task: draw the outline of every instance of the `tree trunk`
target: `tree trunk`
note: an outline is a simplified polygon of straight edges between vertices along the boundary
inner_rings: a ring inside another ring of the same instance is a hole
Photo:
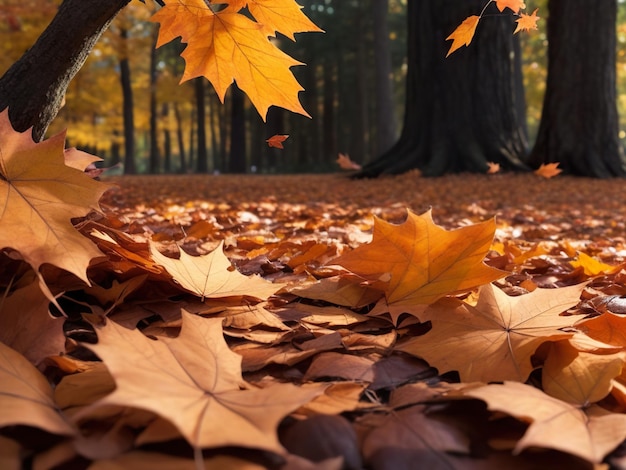
[[[166,102],[162,104],[162,109],[161,113],[163,125],[163,145],[164,167],[164,173],[172,173],[172,148],[170,124],[170,117],[169,104]]]
[[[180,162],[180,173],[187,173],[188,169],[185,148],[183,133],[183,129],[182,118],[179,107],[177,102],[174,102],[174,113],[176,124],[176,134],[178,146],[178,150]]]
[[[231,101],[232,105],[231,112],[231,130],[230,149],[228,167],[230,173],[246,173],[246,141],[245,122],[244,93],[233,83],[231,93]]]
[[[94,45],[116,15],[131,0],[64,0],[55,17],[33,46],[0,79],[0,111],[9,107],[9,114],[12,124],[16,130],[22,132],[33,126],[33,140],[38,141],[42,140],[46,130],[61,108],[68,85],[83,64]]]
[[[550,0],[548,24],[548,77],[541,121],[535,146],[528,161],[534,167],[544,163],[560,163],[560,167],[568,174],[597,177],[626,176],[626,162],[618,135],[618,118],[616,100],[616,34],[617,0],[603,1],[601,6],[593,0]]]
[[[149,79],[149,97],[150,101],[149,110],[149,119],[150,135],[148,172],[151,174],[159,173],[160,161],[158,141],[158,121],[157,98],[157,57],[156,44],[157,36],[155,30],[152,47],[150,52]]]
[[[408,61],[405,117],[399,141],[388,151],[366,166],[357,176],[372,177],[382,174],[395,174],[418,168],[426,176],[435,176],[453,172],[486,172],[488,162],[499,163],[503,169],[517,169],[526,167],[522,161],[526,151],[527,141],[525,124],[520,119],[520,110],[524,105],[524,97],[519,84],[522,78],[518,60],[516,56],[518,38],[512,34],[514,25],[512,15],[488,15],[480,21],[473,42],[446,58],[450,43],[445,40],[465,18],[481,11],[485,0],[423,0],[418,2],[408,1]]]
[[[392,88],[392,75],[391,56],[389,44],[389,35],[387,23],[389,4],[388,0],[372,0],[374,29],[375,84],[376,116],[376,148],[378,156],[389,149],[395,143],[397,127],[394,108]]]
[[[136,170],[135,159],[134,110],[133,93],[131,83],[131,74],[128,56],[126,49],[126,41],[128,37],[128,31],[123,28],[120,32],[125,50],[119,63],[120,69],[120,79],[123,97],[123,116],[124,138],[124,174],[136,174]]]
[[[199,173],[208,173],[208,157],[206,141],[206,123],[205,100],[205,96],[204,77],[199,77],[194,80],[195,87],[197,131],[197,162],[196,171]]]

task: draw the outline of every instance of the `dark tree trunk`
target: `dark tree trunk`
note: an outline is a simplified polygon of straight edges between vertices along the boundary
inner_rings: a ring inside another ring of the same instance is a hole
[[[327,57],[324,62],[323,67],[323,129],[323,149],[325,162],[333,162],[337,157],[337,134],[335,124],[335,72],[334,74],[335,66],[333,59]]]
[[[150,91],[149,95],[150,99],[149,121],[150,125],[150,143],[148,172],[152,174],[159,173],[160,169],[160,159],[158,141],[158,121],[157,98],[157,66],[156,33],[151,47],[149,73],[150,77]]]
[[[172,144],[171,133],[169,123],[170,122],[169,115],[170,117],[169,104],[163,102],[161,115],[164,123],[163,130],[163,145],[164,167],[164,173],[172,173]]]
[[[182,117],[180,111],[178,103],[174,102],[174,113],[176,124],[176,134],[178,146],[178,150],[180,162],[180,173],[187,173],[188,169],[184,140],[183,133]]]
[[[228,167],[230,173],[246,173],[246,137],[245,122],[244,93],[233,83],[231,94],[231,101],[232,105],[231,112],[231,130],[230,149]]]
[[[618,118],[616,100],[616,34],[617,0],[603,1],[601,6],[594,0],[550,0],[548,26],[548,77],[541,121],[535,146],[529,159],[530,165],[536,167],[543,163],[560,163],[559,167],[569,174],[598,177],[626,176],[626,162],[618,136]]]
[[[53,20],[34,45],[0,79],[0,111],[9,107],[9,117],[15,129],[22,132],[33,126],[33,140],[40,141],[61,107],[68,85],[83,64],[94,45],[115,16],[131,0],[64,0]]]
[[[136,174],[136,170],[135,159],[134,110],[133,93],[131,83],[131,74],[129,60],[125,49],[120,62],[120,79],[123,97],[123,116],[124,138],[124,174]],[[120,33],[125,48],[128,35],[127,30],[122,29]]]
[[[485,0],[422,0],[408,2],[408,59],[406,105],[403,128],[399,141],[388,151],[365,167],[357,176],[373,177],[382,174],[395,174],[418,168],[426,176],[435,176],[453,172],[486,172],[488,161],[498,163],[505,169],[525,168],[522,159],[525,155],[527,143],[526,128],[520,117],[520,109],[524,107],[519,61],[516,57],[518,37],[513,35],[514,23],[511,15],[488,15],[481,20],[472,44],[445,58],[451,43],[445,40],[465,18],[482,10]]]
[[[206,123],[205,100],[205,96],[204,77],[199,77],[194,80],[195,90],[196,104],[197,138],[197,160],[196,171],[199,173],[208,173],[208,155],[206,141]]]
[[[374,32],[375,78],[376,122],[376,148],[379,155],[386,151],[396,142],[396,123],[393,100],[392,85],[392,71],[391,56],[389,44],[389,35],[387,23],[389,4],[388,0],[373,0],[372,5]]]

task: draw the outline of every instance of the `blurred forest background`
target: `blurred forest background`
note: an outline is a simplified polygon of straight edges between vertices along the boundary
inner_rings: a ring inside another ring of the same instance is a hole
[[[307,66],[292,69],[305,90],[299,97],[313,120],[272,107],[265,122],[251,106],[246,96],[233,86],[228,92],[224,105],[220,103],[208,81],[202,77],[180,84],[184,62],[179,56],[183,46],[178,41],[154,50],[158,26],[148,20],[157,7],[134,0],[114,21],[70,86],[64,107],[49,131],[50,135],[67,128],[68,146],[76,146],[104,158],[106,167],[119,164],[125,173],[250,172],[275,173],[336,171],[338,153],[344,153],[360,164],[373,160],[391,145],[388,129],[381,128],[392,124],[398,136],[404,111],[407,30],[406,0],[388,0],[385,11],[379,11],[381,3],[368,0],[299,0],[305,13],[326,33],[297,34],[296,43],[279,36],[280,48]],[[54,15],[61,0],[0,0],[0,76],[31,46]],[[522,35],[523,67],[526,94],[528,127],[532,145],[540,120],[546,75],[546,0],[531,0],[527,5],[529,12],[539,7],[539,31]],[[626,143],[626,0],[619,0],[617,65],[618,106],[620,114],[620,138]],[[381,69],[388,75],[391,88],[391,107],[378,100]],[[275,134],[290,134],[283,150],[271,148],[264,141]]]

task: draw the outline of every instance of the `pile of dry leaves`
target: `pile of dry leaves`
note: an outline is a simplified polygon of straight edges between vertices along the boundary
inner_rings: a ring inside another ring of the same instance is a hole
[[[159,176],[104,178],[115,186],[100,199],[103,211],[75,221],[77,229],[105,255],[93,260],[87,272],[91,287],[67,272],[45,264],[40,269],[58,305],[49,303],[32,268],[8,252],[2,253],[0,283],[6,293],[0,308],[0,467],[120,469],[169,468],[253,469],[566,468],[618,468],[626,465],[626,323],[625,216],[626,186],[622,180],[601,181],[560,176],[549,181],[531,174],[460,175],[431,179],[410,174],[378,180],[351,180],[342,175]]]

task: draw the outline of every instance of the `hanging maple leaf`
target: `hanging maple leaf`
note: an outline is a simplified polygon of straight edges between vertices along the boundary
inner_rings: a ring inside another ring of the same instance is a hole
[[[524,295],[512,297],[492,285],[488,284],[480,288],[478,301],[475,307],[454,299],[445,299],[429,307],[419,318],[423,321],[430,320],[433,328],[425,335],[413,338],[399,345],[398,350],[423,358],[442,373],[458,370],[462,382],[516,380],[524,382],[532,370],[531,357],[539,346],[545,342],[571,337],[574,333],[562,331],[561,328],[570,327],[577,321],[576,316],[560,316],[559,314],[578,303],[584,286],[580,285],[556,289],[539,289]]]
[[[537,175],[543,177],[547,179],[553,178],[562,172],[562,170],[558,168],[559,162],[554,163],[541,164],[539,168],[533,172]]]
[[[109,186],[95,181],[76,167],[79,161],[85,162],[93,159],[85,158],[85,154],[74,149],[64,150],[65,132],[39,143],[32,141],[30,129],[20,134],[14,130],[9,121],[7,109],[0,114],[0,224],[0,248],[13,248],[37,271],[43,263],[49,263],[72,273],[87,283],[86,269],[92,258],[102,255],[95,245],[73,227],[71,219],[85,216],[92,210],[97,210],[99,199]],[[71,162],[69,167],[65,160]]]
[[[522,9],[527,8],[523,0],[495,0],[497,8],[501,12],[506,8],[511,9],[516,14]]]
[[[371,281],[373,287],[384,291],[388,304],[396,306],[427,305],[446,295],[470,289],[503,277],[506,273],[483,264],[483,260],[492,242],[495,231],[495,220],[491,220],[450,231],[444,229],[434,223],[430,211],[418,216],[410,210],[404,224],[395,225],[378,218],[374,218],[373,238],[371,244],[363,245],[333,260],[332,264],[338,264],[358,275]]]
[[[287,414],[323,393],[325,386],[300,387],[290,384],[278,384],[261,389],[253,388],[242,379],[241,357],[230,350],[223,337],[221,318],[204,318],[182,311],[182,329],[179,337],[151,340],[137,330],[128,330],[109,320],[105,326],[97,327],[98,343],[85,345],[101,358],[115,380],[117,387],[112,393],[79,414],[77,420],[104,406],[111,405],[129,406],[154,412],[174,424],[187,441],[197,448],[232,446],[264,449],[276,452],[283,451],[276,435],[277,425]]]
[[[152,21],[160,23],[157,48],[179,37],[187,46],[181,56],[187,61],[181,82],[200,76],[206,77],[213,85],[222,103],[227,89],[235,80],[240,89],[247,93],[259,113],[265,121],[268,108],[273,105],[279,106],[297,113],[309,116],[298,101],[298,93],[303,89],[290,71],[290,67],[303,64],[281,51],[268,39],[262,25],[239,13],[230,8],[224,9],[216,12],[202,0],[166,0],[165,5],[152,17]]]
[[[246,276],[233,269],[230,262],[223,252],[223,240],[214,251],[202,256],[191,256],[181,250],[179,259],[168,258],[160,253],[152,241],[150,245],[150,252],[154,261],[164,267],[183,288],[203,298],[217,298],[235,296],[247,296],[265,300],[281,288],[281,284],[273,284],[257,276]]]
[[[446,56],[447,57],[449,56],[458,49],[463,46],[468,46],[471,42],[474,36],[480,17],[476,15],[472,15],[464,20],[446,39],[447,40],[454,40]]]
[[[598,463],[626,438],[626,415],[609,412],[597,406],[592,406],[585,411],[575,406],[552,397],[532,386],[515,382],[505,382],[501,384],[492,384],[464,391],[464,395],[480,399],[487,403],[489,410],[501,412],[513,416],[530,424],[523,437],[517,443],[513,452],[517,454],[525,449],[534,447],[555,449],[578,456],[591,462]]]
[[[523,31],[538,30],[537,22],[540,18],[537,14],[538,9],[534,9],[536,10],[530,15],[523,13],[520,14],[520,18],[516,20],[517,24],[514,34],[519,33],[517,32]]]
[[[266,143],[267,141],[269,147],[272,147],[282,149],[284,148],[283,143],[289,136],[290,135],[275,135],[266,140]]]
[[[266,35],[271,36],[275,36],[275,32],[279,32],[294,41],[295,41],[294,33],[305,32],[324,32],[319,28],[302,12],[302,7],[293,0],[247,0],[247,6],[250,12],[258,23],[262,24],[262,32]]]

